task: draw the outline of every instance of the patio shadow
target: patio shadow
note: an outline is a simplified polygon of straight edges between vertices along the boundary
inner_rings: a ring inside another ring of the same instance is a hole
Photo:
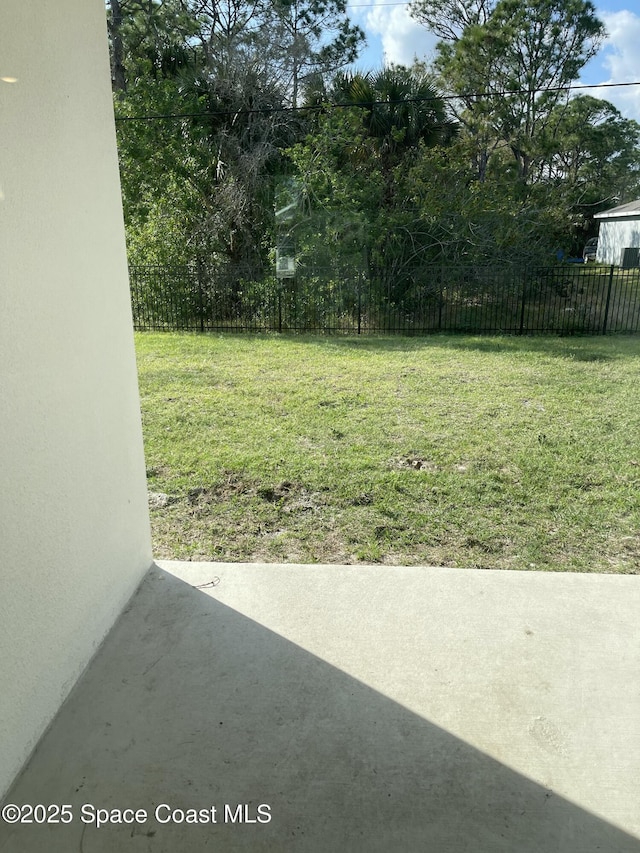
[[[148,851],[154,853],[317,851],[429,853],[638,853],[640,841],[508,767],[280,635],[167,572],[154,567],[49,730],[5,802],[71,804],[75,819],[67,825],[0,827],[1,853]],[[142,824],[96,826],[79,820],[83,803],[106,809],[145,809],[149,816]],[[154,818],[154,808],[163,803],[173,809],[218,810],[216,824],[160,823]],[[225,804],[241,808],[242,822],[224,822]]]

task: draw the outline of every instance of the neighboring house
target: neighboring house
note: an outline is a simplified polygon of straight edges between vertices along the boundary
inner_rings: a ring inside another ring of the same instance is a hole
[[[597,262],[622,266],[638,266],[638,250],[640,250],[640,199],[595,215],[594,217],[599,223],[599,230],[597,254]],[[627,252],[628,249],[635,249],[635,252]]]

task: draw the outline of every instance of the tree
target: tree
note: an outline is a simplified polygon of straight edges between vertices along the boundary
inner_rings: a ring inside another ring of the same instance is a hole
[[[271,174],[281,157],[278,149],[292,141],[286,134],[290,118],[280,111],[285,91],[260,51],[257,41],[265,7],[232,0],[223,3],[189,0],[120,0],[120,17],[117,28],[122,47],[125,88],[117,91],[118,138],[125,212],[131,259],[139,261],[166,260],[166,246],[172,246],[175,260],[198,262],[199,267],[243,267],[244,274],[260,276],[268,255],[267,232],[272,229]],[[166,118],[145,120],[154,114]]]
[[[107,0],[107,25],[110,47],[113,91],[120,96],[128,90],[129,84],[139,84],[158,80],[175,74],[179,68],[193,64],[194,56],[188,40],[195,32],[195,22],[182,8],[178,0]]]
[[[124,62],[124,48],[122,34],[122,29],[123,15],[120,0],[109,0],[107,24],[111,49],[110,53],[112,86],[115,92],[123,92],[126,88],[126,84]]]
[[[375,140],[381,158],[393,161],[422,144],[430,146],[447,141],[456,133],[456,125],[451,119],[444,101],[436,89],[433,79],[421,65],[411,68],[391,65],[373,73],[344,73],[336,75],[330,90],[329,97],[332,102],[362,107],[364,126],[368,135]]]
[[[301,87],[309,83],[312,79],[332,73],[355,60],[366,37],[360,28],[351,24],[346,14],[346,0],[274,0],[271,12],[271,25],[267,32],[275,64],[281,69],[280,73],[289,94],[289,102],[294,107],[298,107]]]
[[[168,255],[214,269],[219,280],[228,269],[244,276],[261,277],[268,268],[274,230],[273,197],[275,179],[283,167],[282,150],[294,142],[301,119],[284,109],[311,71],[323,72],[353,58],[363,35],[347,23],[343,0],[187,0],[110,0],[108,14],[124,205],[132,261],[166,260]],[[145,116],[166,116],[146,122]],[[333,28],[328,36],[323,27]]]
[[[506,152],[515,162],[518,178],[526,185],[537,175],[536,166],[542,153],[539,143],[555,107],[568,99],[570,84],[577,78],[582,67],[596,54],[604,33],[603,24],[597,19],[594,5],[587,0],[499,0],[493,8],[476,4],[454,3],[458,16],[450,33],[454,38],[438,43],[436,65],[446,90],[458,96],[460,107],[457,113],[465,129],[480,180],[485,180],[492,159],[504,162]],[[414,0],[414,15],[443,32],[447,29],[435,19],[431,0]]]
[[[562,185],[565,190],[571,193],[574,204],[594,205],[605,195],[631,199],[636,197],[640,176],[640,125],[633,120],[625,119],[612,103],[586,95],[580,95],[571,99],[567,105],[557,105],[550,115],[543,141],[545,160],[541,168],[540,179]]]
[[[455,42],[468,27],[487,24],[495,5],[495,1],[489,0],[412,0],[409,6],[410,14],[420,23],[440,38],[444,40]]]

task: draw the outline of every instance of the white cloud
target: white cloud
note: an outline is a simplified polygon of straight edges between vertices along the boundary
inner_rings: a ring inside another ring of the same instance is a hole
[[[608,35],[598,58],[607,78],[592,82],[620,83],[640,81],[640,16],[629,10],[610,12],[598,10],[598,17],[604,22]],[[596,97],[600,97],[614,103],[626,117],[640,120],[640,86],[593,90],[589,93]]]
[[[407,65],[411,65],[416,57],[420,60],[432,59],[437,38],[429,33],[410,16],[407,6],[393,6],[375,5],[367,15],[366,22],[366,30],[380,36],[384,55],[384,60],[387,64],[391,63]]]

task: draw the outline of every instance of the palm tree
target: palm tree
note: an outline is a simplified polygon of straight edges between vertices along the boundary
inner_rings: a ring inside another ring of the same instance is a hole
[[[457,131],[457,125],[449,116],[446,103],[436,89],[430,77],[418,68],[409,69],[402,66],[390,66],[373,73],[339,73],[334,80],[329,96],[330,102],[364,107],[364,126],[371,137],[377,141],[377,148],[386,168],[392,168],[413,149],[417,150],[421,144],[429,147],[450,141]]]

